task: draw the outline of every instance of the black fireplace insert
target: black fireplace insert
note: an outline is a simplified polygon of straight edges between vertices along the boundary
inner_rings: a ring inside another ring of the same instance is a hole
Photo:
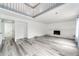
[[[58,30],[54,30],[54,35],[60,35],[60,31]]]

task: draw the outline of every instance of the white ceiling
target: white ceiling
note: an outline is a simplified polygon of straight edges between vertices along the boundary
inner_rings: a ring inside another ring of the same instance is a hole
[[[35,18],[34,17],[34,21],[39,21],[40,22],[49,24],[55,22],[59,21],[63,21],[70,20],[76,17],[77,14],[78,16],[79,12],[79,4],[77,3],[71,3],[69,4],[65,4],[51,10]]]
[[[26,16],[32,17],[33,18],[38,16],[42,14],[46,11],[51,9],[52,8],[58,7],[59,6],[63,4],[64,3],[0,3],[0,8],[9,9],[7,10],[13,11],[17,13],[22,14]]]
[[[32,20],[44,23],[50,24],[54,22],[58,22],[61,21],[59,22],[64,21],[73,20],[73,18],[75,18],[79,13],[79,3],[66,3],[62,5],[50,10],[50,11],[44,13],[34,18],[30,17],[31,19]],[[25,13],[27,10],[28,14],[33,13],[31,12],[34,10],[31,10],[31,8],[23,4],[18,4],[17,3],[16,5],[20,6],[18,7],[21,7],[16,10],[22,11]],[[19,9],[21,8],[22,5],[25,7],[23,10]],[[31,6],[35,6],[37,4],[30,4]],[[37,6],[36,9],[37,13],[39,9]],[[44,3],[45,6],[44,7],[47,5],[48,4],[45,5]],[[44,9],[46,8],[43,8],[43,10]],[[25,16],[28,17],[30,16]],[[14,6],[15,4],[13,4]],[[43,5],[42,3],[41,5]],[[5,5],[6,7],[6,4]],[[16,8],[15,7],[15,9],[16,9]],[[30,10],[30,13],[29,12]]]

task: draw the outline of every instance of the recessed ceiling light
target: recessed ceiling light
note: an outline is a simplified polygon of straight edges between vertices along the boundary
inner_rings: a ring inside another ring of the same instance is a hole
[[[58,14],[58,12],[55,13]]]

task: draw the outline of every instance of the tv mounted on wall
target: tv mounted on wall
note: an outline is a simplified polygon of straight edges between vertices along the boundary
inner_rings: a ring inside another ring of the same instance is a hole
[[[54,30],[54,35],[60,35],[60,31],[58,30]]]

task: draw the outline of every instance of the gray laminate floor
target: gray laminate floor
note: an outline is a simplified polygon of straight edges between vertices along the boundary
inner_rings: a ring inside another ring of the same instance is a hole
[[[79,56],[79,52],[78,48],[77,48],[74,40],[66,39],[59,38],[53,37],[36,37],[38,38],[26,39],[21,39],[16,42],[12,41],[14,40],[10,40],[8,39],[3,41],[2,44],[1,46],[0,44],[0,55],[3,56]]]

